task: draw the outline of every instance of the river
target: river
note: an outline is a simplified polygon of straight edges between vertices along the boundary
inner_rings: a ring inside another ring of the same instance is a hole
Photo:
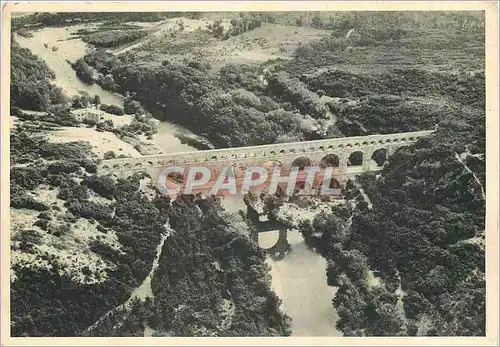
[[[326,278],[326,260],[307,246],[301,233],[295,230],[288,230],[288,239],[291,249],[282,260],[274,261],[268,256],[266,261],[271,268],[272,288],[282,301],[282,310],[292,318],[291,326],[292,336],[342,336],[341,332],[336,330],[335,325],[338,317],[332,305],[335,289],[327,285]],[[278,238],[278,230],[259,233],[259,245],[264,248],[268,248],[275,244]]]
[[[328,286],[326,278],[326,260],[313,250],[307,246],[301,233],[296,230],[289,230],[287,238],[291,248],[282,260],[274,260],[268,255],[265,262],[271,267],[272,288],[282,301],[281,309],[292,318],[291,326],[292,336],[342,336],[341,332],[336,330],[335,325],[338,317],[331,303],[335,293],[335,288]],[[228,196],[221,202],[228,212],[236,213],[241,210],[246,211],[246,205],[240,197]],[[277,242],[279,230],[260,233],[258,237],[259,246],[264,249],[270,248]]]
[[[326,285],[326,261],[318,254],[307,247],[300,233],[292,230],[288,232],[288,240],[291,246],[291,251],[282,260],[274,261],[268,257],[267,262],[271,268],[272,286],[276,293],[282,300],[282,310],[292,318],[292,336],[338,336],[342,335],[335,328],[336,315],[331,302],[335,289]],[[92,95],[98,95],[103,103],[123,106],[123,96],[106,91],[97,85],[89,85],[80,81],[71,67],[66,60],[74,61],[84,56],[86,49],[85,43],[79,39],[66,40],[84,25],[60,28],[47,28],[39,30],[33,32],[34,37],[28,38],[16,35],[17,42],[23,47],[27,48],[44,60],[56,76],[54,83],[62,89],[69,96],[77,95],[79,91],[84,91]],[[197,150],[193,146],[183,143],[178,137],[187,137],[196,138],[196,136],[183,127],[166,122],[161,122],[158,126],[158,132],[153,138],[155,145],[165,153],[171,153]],[[227,210],[231,212],[246,211],[246,206],[241,198],[232,197],[224,199],[223,204]],[[278,230],[259,234],[259,242],[265,249],[277,241]],[[57,49],[53,50],[54,45]]]
[[[70,97],[78,95],[81,90],[91,95],[98,95],[103,103],[111,105],[123,106],[124,97],[116,93],[112,93],[103,89],[97,84],[90,85],[85,83],[78,79],[75,72],[67,61],[73,62],[85,55],[87,48],[85,43],[80,39],[75,39],[71,34],[76,32],[80,29],[90,26],[89,25],[77,25],[60,28],[46,28],[31,32],[34,36],[30,38],[23,37],[19,35],[15,35],[15,39],[22,47],[30,49],[31,52],[43,59],[55,74],[55,80],[52,82],[59,87]],[[172,153],[197,150],[194,146],[189,145],[182,142],[179,137],[196,140],[200,138],[181,126],[162,121],[158,126],[158,133],[153,136],[154,144],[165,153]],[[58,50],[51,50],[55,46]]]

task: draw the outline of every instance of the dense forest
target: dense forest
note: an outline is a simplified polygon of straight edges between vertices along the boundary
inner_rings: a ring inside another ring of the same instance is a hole
[[[20,107],[31,110],[40,111],[46,111],[50,105],[64,102],[65,98],[61,90],[50,82],[54,79],[53,71],[52,73],[45,63],[37,57],[32,54],[28,49],[22,48],[12,39],[11,50],[11,107]]]
[[[412,336],[485,335],[485,255],[484,248],[485,216],[485,88],[484,73],[477,72],[454,75],[422,73],[412,79],[399,79],[397,74],[390,77],[403,83],[405,95],[441,97],[448,103],[445,107],[430,109],[416,105],[411,108],[401,105],[400,85],[379,81],[364,81],[348,91],[350,96],[362,91],[361,102],[353,109],[340,109],[339,113],[350,118],[349,127],[339,126],[345,133],[355,135],[373,131],[387,132],[410,130],[413,121],[417,129],[437,123],[436,131],[431,137],[421,140],[413,146],[401,149],[392,157],[379,176],[367,174],[359,178],[359,182],[374,208],[369,209],[358,188],[352,184],[347,189],[346,198],[356,203],[357,208],[337,208],[330,214],[316,218],[313,223],[302,225],[302,231],[309,243],[328,259],[328,284],[340,287],[332,303],[341,317],[336,326],[349,336]],[[319,78],[312,83],[328,92],[331,80]],[[386,90],[387,96],[376,96],[382,90]],[[363,124],[362,132],[358,124]]]
[[[454,120],[441,122],[435,135],[418,143],[411,148],[400,150],[392,157],[379,178],[369,174],[359,179],[373,206],[370,210],[366,204],[358,204],[354,211],[342,208],[316,219],[312,224],[302,226],[302,231],[311,245],[318,248],[328,260],[328,283],[339,287],[333,303],[341,318],[337,325],[347,336],[384,335],[388,336],[419,335],[438,336],[459,335],[485,335],[485,272],[484,234],[485,229],[484,164],[484,113],[480,112],[465,117],[460,121]],[[346,195],[352,202],[360,199],[360,193],[353,184]],[[379,282],[370,279],[370,269],[378,272]],[[463,162],[459,156],[463,152],[467,153]]]
[[[165,117],[181,124],[198,133],[205,133],[210,142],[219,147],[231,147],[269,143],[277,139],[285,142],[291,139],[302,140],[310,138],[313,131],[310,125],[314,120],[310,117],[300,115],[292,109],[286,110],[281,105],[265,94],[256,79],[245,78],[252,84],[247,85],[241,69],[235,66],[228,67],[223,71],[220,80],[211,75],[206,65],[194,60],[185,62],[163,61],[161,65],[149,66],[134,60],[125,64],[111,56],[99,51],[84,58],[87,64],[95,67],[103,77],[97,81],[105,88],[109,86],[109,82],[101,83],[111,75],[116,90],[130,93],[154,114],[154,110],[161,110]]]
[[[340,317],[335,327],[346,336],[436,336],[485,334],[485,114],[484,17],[476,13],[348,13],[331,15],[279,13],[240,15],[226,32],[221,21],[213,21],[208,36],[225,43],[270,25],[309,28],[328,31],[326,36],[297,46],[289,59],[272,59],[261,64],[216,64],[200,54],[183,55],[174,49],[169,54],[131,50],[119,55],[106,49],[149,37],[147,32],[136,27],[113,29],[130,21],[157,21],[175,17],[199,18],[201,14],[157,13],[42,13],[13,19],[13,28],[28,36],[31,29],[100,20],[108,29],[78,33],[93,49],[71,64],[81,81],[126,95],[124,107],[102,104],[98,98],[84,95],[67,97],[53,83],[54,75],[43,61],[12,40],[11,73],[11,114],[20,120],[11,131],[11,209],[24,213],[37,213],[32,226],[13,231],[12,250],[47,266],[14,266],[11,298],[12,336],[143,336],[148,328],[158,336],[290,336],[290,320],[279,308],[280,301],[271,288],[265,253],[249,235],[252,227],[243,216],[226,213],[215,198],[187,197],[172,202],[158,196],[145,197],[144,190],[147,174],[118,179],[96,173],[97,159],[88,142],[51,143],[43,132],[62,126],[88,126],[123,137],[152,136],[156,130],[152,117],[181,124],[221,148],[337,137],[436,129],[434,134],[396,152],[378,174],[363,174],[344,188],[345,203],[299,226],[308,245],[327,259],[325,282],[338,289],[331,304]],[[65,250],[77,225],[83,224],[98,236],[77,248],[98,265],[80,268],[77,278],[45,243],[50,242]],[[109,120],[77,119],[71,111],[92,106],[116,116],[134,115],[132,123],[117,130]],[[157,267],[151,275],[152,298],[143,300],[133,295],[152,270],[157,249],[164,241]],[[274,216],[282,201],[270,199],[270,217]],[[58,199],[50,204],[38,192],[52,192]],[[107,152],[103,158],[117,158],[115,152]],[[43,115],[27,111],[43,111]]]

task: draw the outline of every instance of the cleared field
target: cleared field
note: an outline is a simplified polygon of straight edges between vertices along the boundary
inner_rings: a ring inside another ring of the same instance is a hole
[[[170,21],[161,25],[151,36],[126,48],[113,52],[118,55],[130,50],[137,51],[141,57],[155,61],[161,57],[189,55],[200,55],[215,67],[220,67],[231,63],[236,64],[260,64],[269,60],[280,59],[292,59],[296,48],[300,45],[320,39],[329,35],[331,31],[306,27],[297,27],[266,23],[260,27],[229,38],[225,40],[217,39],[208,31],[207,25],[211,23],[207,20],[191,20],[181,19],[186,22],[184,31],[180,31],[177,22]],[[226,29],[231,27],[227,19],[221,22]]]

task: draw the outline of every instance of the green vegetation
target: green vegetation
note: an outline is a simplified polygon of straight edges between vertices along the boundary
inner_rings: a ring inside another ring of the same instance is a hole
[[[167,213],[172,229],[164,245],[158,268],[153,274],[152,285],[155,300],[134,301],[128,309],[117,310],[93,331],[92,336],[143,336],[145,324],[155,330],[155,336],[286,336],[290,334],[288,317],[279,310],[279,300],[270,287],[270,280],[264,254],[248,236],[249,231],[240,216],[232,216],[224,213],[220,205],[214,200],[194,200],[192,197],[174,201]]]
[[[301,113],[310,115],[314,118],[326,118],[328,109],[324,104],[320,102],[318,94],[310,91],[296,78],[290,78],[285,72],[280,72],[271,77],[268,82],[269,84],[269,90],[277,97],[289,102],[297,107]]]
[[[308,242],[319,250],[328,260],[328,283],[340,287],[333,302],[341,319],[336,326],[349,336],[383,335],[387,336],[422,335],[438,336],[461,335],[485,335],[485,307],[484,246],[484,233],[485,203],[481,190],[484,185],[484,161],[474,168],[479,181],[455,158],[456,153],[462,153],[466,147],[484,151],[484,114],[479,113],[473,117],[465,118],[461,123],[443,122],[433,136],[409,148],[398,151],[383,170],[381,180],[369,175],[360,180],[373,205],[371,210],[361,203],[353,212],[337,209],[331,215],[316,219],[312,225],[303,225],[303,232]],[[379,271],[382,285],[374,287],[368,279],[369,269]],[[356,188],[351,187],[350,198],[356,201],[360,196]],[[346,224],[352,214],[352,225],[346,228]]]
[[[10,93],[11,107],[21,107],[28,110],[43,111],[47,110],[51,104],[65,103],[65,98],[60,88],[53,86],[50,81],[54,79],[53,73],[44,62],[34,55],[27,49],[22,48],[14,41],[12,41],[11,48],[11,89]]]
[[[329,30],[327,37],[297,46],[292,60],[274,59],[262,64],[227,64],[221,68],[206,61],[191,46],[154,50],[154,42],[116,56],[99,49],[76,61],[73,67],[81,80],[127,96],[123,109],[105,104],[87,94],[73,98],[70,107],[59,89],[50,84],[54,75],[41,60],[12,42],[11,113],[23,121],[11,134],[11,208],[38,210],[34,224],[16,233],[14,250],[32,254],[43,241],[42,232],[60,238],[72,235],[71,223],[86,220],[104,235],[117,235],[117,249],[97,237],[88,250],[109,265],[106,279],[97,283],[79,283],[67,275],[53,257],[43,254],[39,258],[53,266],[42,270],[19,266],[13,268],[17,279],[11,283],[12,336],[143,336],[146,325],[162,336],[289,336],[289,318],[279,311],[279,300],[272,291],[264,254],[250,238],[248,227],[240,216],[227,215],[213,199],[182,198],[173,202],[157,197],[148,200],[141,192],[139,174],[124,180],[98,176],[90,146],[82,142],[51,144],[38,132],[58,125],[79,126],[70,109],[94,106],[114,115],[134,114],[132,123],[117,130],[112,122],[86,117],[82,122],[101,131],[112,131],[121,136],[151,135],[156,132],[155,118],[174,121],[203,136],[217,147],[244,146],[332,137],[436,129],[433,135],[395,153],[378,175],[363,175],[343,189],[348,202],[300,226],[307,243],[327,259],[326,281],[338,289],[332,303],[340,318],[336,326],[345,336],[412,336],[485,335],[484,233],[485,229],[485,116],[484,15],[473,12],[387,12],[291,13],[231,14],[232,28],[225,32],[221,21],[215,21],[211,33],[195,31],[186,34],[229,43],[264,24],[308,27],[314,34]],[[136,27],[124,28],[120,22],[186,16],[178,13],[90,13],[74,14],[55,13],[22,17],[13,22],[14,29],[26,36],[26,28],[105,20],[102,31],[79,31],[83,39],[97,47],[116,47],[147,35]],[[155,300],[132,299],[129,305],[123,305],[151,271],[156,248],[168,231],[151,285]],[[56,190],[63,207],[47,203],[34,191],[44,185]],[[276,196],[266,201],[272,218],[280,201]],[[85,330],[111,310],[92,331]],[[109,151],[103,157],[116,158],[116,153]],[[81,269],[86,277],[91,269]]]
[[[97,47],[107,48],[116,47],[139,39],[144,37],[148,35],[149,31],[145,30],[110,30],[106,31],[94,33],[81,37],[84,41]]]
[[[39,255],[52,266],[45,269],[12,266],[17,278],[12,284],[12,336],[74,336],[91,334],[95,336],[142,336],[146,321],[161,332],[178,336],[202,336],[210,333],[219,336],[280,336],[289,334],[288,318],[279,311],[279,300],[270,288],[268,269],[264,262],[264,254],[248,236],[248,230],[242,222],[222,213],[221,205],[208,201],[175,202],[171,208],[166,200],[157,198],[151,201],[139,193],[139,180],[144,176],[136,175],[124,181],[88,174],[93,173],[90,148],[83,143],[51,144],[42,136],[31,132],[24,126],[19,126],[11,132],[12,163],[32,162],[28,167],[11,167],[11,207],[44,211],[32,225],[56,237],[72,235],[72,228],[63,223],[74,223],[82,218],[97,224],[97,229],[104,233],[116,233],[120,247],[120,252],[96,239],[89,250],[116,268],[108,271],[106,281],[95,284],[78,283],[65,274],[56,258]],[[124,303],[149,273],[167,218],[175,231],[165,244],[159,268],[153,278],[153,290],[156,296],[155,303],[135,301],[129,309],[119,309],[109,319],[115,322],[110,326],[100,322],[90,333],[85,330],[106,313]],[[42,185],[58,190],[57,198],[65,201],[66,214],[64,220],[52,217],[61,209],[33,198],[32,193]],[[34,252],[41,241],[39,231],[27,230],[18,232],[19,252]],[[198,255],[180,257],[179,247],[194,247],[198,248]],[[185,301],[185,308],[180,315],[175,314],[174,292],[179,304]],[[93,193],[109,199],[109,205],[91,199]],[[235,310],[229,317],[224,305],[230,304]],[[198,216],[196,204],[204,211],[204,216]],[[221,263],[221,270],[214,269],[214,262]],[[192,278],[190,268],[196,269],[197,275]],[[226,282],[220,282],[222,276],[227,276]],[[209,303],[221,308],[213,310]],[[41,159],[58,161],[45,163]],[[200,283],[200,275],[207,280]],[[84,269],[83,274],[92,272]]]
[[[84,59],[80,58],[81,59],[76,60],[76,62],[72,64],[72,67],[75,71],[78,78],[84,82],[88,84],[92,84],[95,83],[96,79],[96,75],[94,70],[86,63]]]
[[[370,131],[389,132],[423,127],[434,122],[438,123],[436,133],[413,146],[401,149],[391,157],[378,179],[370,174],[360,177],[359,181],[374,207],[370,210],[355,185],[351,185],[345,197],[358,203],[354,212],[344,208],[337,208],[332,214],[316,219],[312,225],[304,225],[302,229],[307,241],[319,250],[328,261],[328,284],[340,287],[333,303],[340,317],[337,327],[349,336],[464,335],[485,335],[484,223],[485,213],[484,187],[485,183],[485,143],[484,74],[472,74],[467,83],[470,89],[463,89],[461,95],[455,92],[456,78],[438,79],[439,83],[429,89],[413,89],[414,95],[439,93],[444,100],[453,100],[452,107],[442,107],[438,112],[422,108],[408,108],[408,99],[395,96],[376,96],[379,86],[364,85],[367,96],[355,107],[346,106],[337,113],[342,118],[351,117]],[[373,285],[369,275],[370,270],[376,270],[380,275],[381,286]],[[359,127],[340,128],[347,133],[359,135]],[[467,97],[475,90],[475,98]],[[351,217],[353,225],[347,226]]]
[[[86,57],[86,61],[93,63],[100,72],[105,75],[111,72],[115,81],[119,81],[119,90],[129,92],[148,109],[162,111],[166,118],[178,122],[196,132],[206,134],[211,143],[219,147],[253,145],[273,142],[277,138],[289,138],[306,139],[310,130],[302,121],[300,114],[282,109],[278,104],[264,94],[262,90],[249,91],[240,89],[227,92],[221,90],[223,84],[232,82],[214,80],[204,65],[194,61],[178,62],[164,61],[161,66],[150,66],[133,64],[127,65],[100,52]],[[169,86],[168,88],[157,88],[152,85]]]
[[[133,22],[137,21],[142,22],[155,22],[167,18],[177,17],[182,14],[178,12],[61,12],[49,13],[46,12],[42,13],[36,13],[32,15],[12,18],[12,26],[14,30],[23,27],[35,28],[36,27],[65,26],[69,25],[95,21],[104,21],[108,24],[120,24],[124,22]]]
[[[241,217],[226,215],[218,204],[209,200],[204,200],[197,203],[203,212],[201,216],[197,213],[196,205],[189,201],[175,201],[169,214],[170,222],[174,232],[166,241],[158,269],[153,278],[152,288],[155,295],[154,308],[159,323],[155,328],[168,332],[172,336],[191,336],[216,334],[216,336],[285,336],[289,334],[288,320],[279,309],[280,300],[270,288],[270,278],[267,267],[264,263],[265,255],[249,237],[248,227],[241,227]],[[228,313],[223,310],[224,301],[230,303],[234,311],[227,320],[226,325],[220,323]],[[178,251],[187,247],[191,248],[189,253]],[[183,307],[181,312],[177,312],[179,307]]]
[[[253,13],[249,14],[240,13],[240,17],[231,19],[230,23],[231,27],[224,33],[224,27],[222,24],[222,20],[217,20],[213,23],[207,27],[215,37],[227,40],[230,36],[236,36],[248,31],[252,30],[261,26],[262,19],[262,15]]]
[[[105,112],[119,116],[125,115],[124,114],[124,112],[122,108],[118,106],[114,105],[111,105],[101,104],[99,108],[103,111],[105,111]]]

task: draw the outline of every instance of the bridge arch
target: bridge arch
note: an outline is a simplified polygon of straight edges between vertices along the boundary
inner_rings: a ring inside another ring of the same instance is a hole
[[[358,150],[357,151],[353,151],[349,156],[347,165],[350,166],[359,166],[363,164],[364,154],[362,151]]]
[[[203,161],[214,164],[225,159],[232,160],[240,160],[244,161],[253,158],[260,158],[264,160],[283,160],[287,165],[293,160],[293,166],[300,167],[310,166],[311,163],[335,167],[337,163],[336,158],[332,156],[327,158],[324,156],[335,153],[340,157],[339,166],[361,166],[365,169],[375,171],[379,170],[385,159],[401,148],[405,147],[432,133],[433,131],[402,133],[361,136],[352,138],[346,138],[328,139],[263,146],[234,148],[230,150],[210,150],[206,152],[178,153],[149,156],[145,156],[141,158],[125,158],[105,160],[99,165],[99,169],[105,172],[119,172],[121,176],[132,170],[154,170],[155,166],[198,162]],[[351,174],[358,171],[361,167],[357,167],[347,172]],[[299,160],[299,157],[308,157]]]
[[[379,167],[383,166],[386,161],[387,161],[389,152],[388,151],[386,148],[379,148],[372,153],[371,159],[374,160]]]
[[[336,178],[332,177],[331,176],[330,181],[328,187],[330,189],[340,189],[342,188],[341,184]]]
[[[340,158],[335,154],[329,154],[325,156],[320,160],[320,167],[339,167],[340,163]]]
[[[288,232],[286,227],[280,227],[278,233],[277,237],[273,236],[268,239],[271,234],[267,236],[265,241],[261,239],[258,235],[259,234],[265,233],[265,231],[258,232],[256,236],[259,244],[259,247],[268,254],[274,260],[280,260],[284,258],[287,252],[292,248],[287,239]]]
[[[311,166],[312,164],[312,160],[305,156],[301,156],[301,157],[296,158],[292,161],[291,166],[294,167],[296,166],[300,168],[298,169],[303,169],[308,166]]]

